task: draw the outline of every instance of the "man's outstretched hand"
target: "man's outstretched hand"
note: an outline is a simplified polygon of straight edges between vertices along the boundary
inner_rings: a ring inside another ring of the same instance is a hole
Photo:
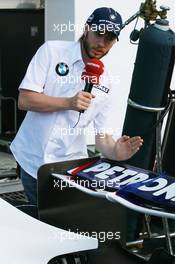
[[[143,144],[143,139],[140,137],[139,136],[131,137],[124,135],[116,141],[115,146],[115,150],[116,160],[120,161],[122,160],[126,160],[132,157],[140,148]]]

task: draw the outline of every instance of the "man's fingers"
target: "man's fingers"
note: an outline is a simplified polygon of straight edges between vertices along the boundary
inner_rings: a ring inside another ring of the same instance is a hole
[[[134,155],[136,153],[140,150],[140,148],[136,148],[132,150],[132,154]]]
[[[91,100],[87,98],[82,96],[82,97],[79,98],[79,100],[80,102],[90,104]]]
[[[93,97],[94,98],[96,97],[92,94],[91,94],[87,92],[81,91],[79,92],[74,96],[69,98],[71,99],[69,101],[70,107],[68,107],[72,110],[78,111],[81,110],[87,110],[87,109],[89,106]]]
[[[89,104],[87,103],[82,102],[80,105],[81,110],[86,110],[89,106]]]
[[[130,144],[134,146],[136,145],[140,145],[138,144],[142,145],[143,143],[143,139],[140,137],[132,137],[130,140]]]
[[[125,135],[123,135],[120,139],[121,142],[124,142],[130,139],[130,137]]]
[[[139,141],[135,141],[132,143],[131,144],[132,147],[135,148],[139,146],[142,146],[143,145],[143,141],[137,140]]]
[[[128,141],[130,144],[136,144],[137,145],[139,143],[143,143],[143,139],[139,136],[136,136],[131,138],[129,137],[130,136],[124,135],[120,138],[122,142]]]
[[[143,139],[139,136],[135,136],[131,138],[130,139],[131,144],[132,143],[136,141],[143,141]]]
[[[90,99],[95,98],[95,95],[91,94],[92,93],[82,91],[81,94],[82,96]]]
[[[127,142],[129,142],[129,146],[131,155],[131,157],[137,153],[139,151],[143,144],[143,139],[141,137],[135,136],[137,137],[133,137]]]
[[[91,94],[87,92],[82,92],[79,94],[78,103],[78,104],[86,108],[90,105],[92,97],[93,98],[94,98],[96,97]]]

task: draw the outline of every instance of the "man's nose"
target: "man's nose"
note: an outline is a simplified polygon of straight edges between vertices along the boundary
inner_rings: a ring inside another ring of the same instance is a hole
[[[98,42],[98,46],[101,47],[105,47],[105,36],[103,35],[99,37]]]

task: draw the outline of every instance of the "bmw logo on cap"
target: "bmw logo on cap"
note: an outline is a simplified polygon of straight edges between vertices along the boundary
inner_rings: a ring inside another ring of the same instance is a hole
[[[110,18],[111,20],[115,20],[116,18],[117,17],[113,14],[110,14]]]
[[[55,69],[56,73],[60,76],[66,76],[69,72],[69,68],[67,64],[63,62],[61,62],[57,64]]]

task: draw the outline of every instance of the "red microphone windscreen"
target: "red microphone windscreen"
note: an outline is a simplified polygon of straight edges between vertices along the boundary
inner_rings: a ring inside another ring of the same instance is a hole
[[[99,84],[99,80],[100,76],[104,71],[104,65],[100,60],[93,58],[95,59],[92,59],[88,60],[85,66],[84,70],[85,70],[82,74],[81,78],[89,83],[98,84]]]

